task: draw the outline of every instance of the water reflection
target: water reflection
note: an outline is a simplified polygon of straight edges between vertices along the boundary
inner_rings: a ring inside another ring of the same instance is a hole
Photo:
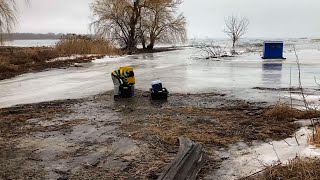
[[[263,71],[262,76],[262,82],[263,86],[268,87],[279,87],[281,86],[282,72],[283,66],[282,62],[264,62],[262,66]]]

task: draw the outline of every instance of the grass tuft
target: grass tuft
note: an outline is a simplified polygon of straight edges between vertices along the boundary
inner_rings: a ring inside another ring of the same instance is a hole
[[[268,167],[263,173],[258,175],[258,176],[252,178],[248,178],[246,179],[259,180],[309,180],[319,180],[320,178],[320,159],[318,158],[303,158],[297,157],[294,159],[289,161],[286,165],[282,166],[278,165]]]
[[[273,107],[267,111],[266,110],[265,116],[272,119],[279,121],[294,121],[298,119],[308,119],[319,118],[320,116],[320,111],[315,109],[304,110],[300,110],[295,108],[290,107],[288,104],[283,103],[279,103]]]
[[[296,117],[299,111],[299,110],[293,108],[286,104],[280,103],[279,103],[265,113],[266,116],[279,121],[289,121]]]
[[[309,137],[309,144],[311,144],[317,147],[320,147],[320,128],[318,125],[316,128],[315,126],[314,133],[314,134],[310,136]]]
[[[13,64],[11,64],[9,60],[5,58],[1,59],[0,60],[0,72],[14,72],[18,71],[18,66]]]

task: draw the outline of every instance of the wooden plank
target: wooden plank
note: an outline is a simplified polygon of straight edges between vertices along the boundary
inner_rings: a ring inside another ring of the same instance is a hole
[[[204,163],[204,154],[202,145],[198,143],[194,142],[189,139],[182,137],[179,138],[180,145],[178,153],[175,158],[166,168],[158,179],[159,180],[195,180],[199,171]]]

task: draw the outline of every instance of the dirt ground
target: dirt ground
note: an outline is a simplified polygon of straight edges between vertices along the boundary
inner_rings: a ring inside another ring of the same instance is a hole
[[[284,139],[294,133],[299,127],[289,119],[279,121],[265,115],[269,108],[263,103],[252,103],[239,100],[226,99],[223,94],[171,94],[167,101],[151,101],[148,92],[138,91],[133,99],[118,99],[114,100],[112,92],[108,92],[87,98],[17,106],[0,110],[0,179],[136,179],[156,179],[168,163],[172,161],[178,150],[177,137],[184,136],[203,144],[208,157],[207,163],[200,173],[199,179],[204,179],[208,173],[212,174],[219,166],[223,159],[215,155],[215,151],[240,141],[250,144],[254,141],[264,141]]]

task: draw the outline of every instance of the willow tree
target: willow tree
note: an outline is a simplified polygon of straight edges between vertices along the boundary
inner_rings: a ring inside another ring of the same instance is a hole
[[[3,43],[3,33],[11,33],[13,30],[17,22],[16,14],[17,12],[17,7],[16,0],[0,0],[0,43]],[[29,0],[24,0],[24,2],[29,3]]]
[[[6,33],[11,33],[17,21],[16,18],[17,5],[15,0],[0,0],[0,32],[1,34]],[[27,1],[29,0],[25,0]]]
[[[91,4],[94,20],[91,27],[93,28],[97,35],[103,36],[115,40],[127,49],[131,49],[136,47],[137,43],[141,42],[145,49],[148,42],[147,48],[152,49],[157,41],[168,42],[184,41],[186,38],[186,20],[183,14],[178,14],[178,8],[182,1],[180,0],[96,0]]]
[[[98,35],[107,37],[114,40],[118,41],[120,45],[124,46],[126,49],[130,49],[135,48],[138,42],[137,26],[140,19],[141,10],[142,6],[140,5],[142,0],[96,0],[91,4],[91,8],[93,12],[94,21],[91,25],[94,30]]]
[[[156,42],[158,41],[167,43],[174,42],[182,42],[186,40],[186,20],[182,13],[178,14],[178,9],[182,2],[182,0],[147,0],[145,4],[144,11],[144,16],[142,16],[141,21],[143,21],[144,36],[146,36],[149,40],[149,45],[146,47],[149,49],[153,49]]]

